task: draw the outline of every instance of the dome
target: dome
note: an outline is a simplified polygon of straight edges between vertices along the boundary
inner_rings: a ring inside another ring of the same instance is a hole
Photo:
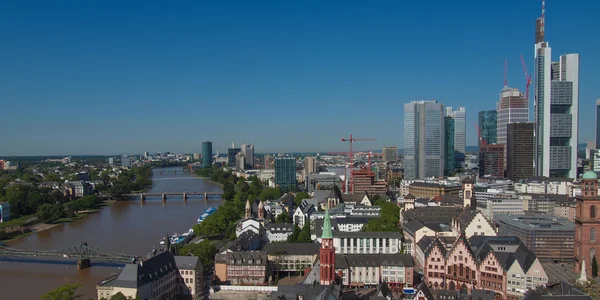
[[[598,179],[598,177],[596,173],[592,171],[589,171],[585,172],[582,178],[583,179]]]

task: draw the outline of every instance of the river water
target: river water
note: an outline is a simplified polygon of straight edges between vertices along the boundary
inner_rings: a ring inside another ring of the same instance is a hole
[[[189,196],[185,203],[180,196],[174,196],[164,203],[157,197],[148,197],[144,203],[140,203],[139,199],[119,202],[104,208],[100,211],[70,223],[36,233],[11,243],[11,247],[22,249],[49,250],[67,248],[84,242],[107,250],[141,256],[150,252],[153,246],[157,246],[160,239],[166,235],[174,232],[183,233],[194,225],[198,217],[207,207],[219,205],[220,201],[214,198],[205,203],[202,196]],[[41,295],[66,283],[80,283],[84,285],[77,290],[84,295],[83,299],[96,298],[96,283],[106,277],[119,272],[119,267],[97,266],[78,271],[74,263],[55,264],[24,262],[0,261],[0,299],[39,299]],[[154,185],[148,192],[156,193],[169,192],[221,192],[219,186],[185,173],[179,167],[155,169],[153,179]],[[169,173],[160,174],[159,171],[178,171],[177,174]]]

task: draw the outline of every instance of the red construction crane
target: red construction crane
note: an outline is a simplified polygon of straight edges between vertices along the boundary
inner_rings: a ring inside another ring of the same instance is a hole
[[[521,61],[525,76],[526,82],[526,100],[529,100],[529,89],[532,82],[532,75],[527,73],[526,65],[522,55],[521,53],[520,57]]]
[[[474,122],[475,127],[477,131],[478,137],[479,138],[480,146],[482,145],[486,145],[487,144],[486,142],[481,135],[481,133],[478,126],[476,122]]]
[[[349,163],[352,167],[354,163],[353,144],[354,142],[359,141],[374,141],[377,139],[373,138],[357,138],[350,134],[351,135],[347,138],[341,138],[341,141],[345,142],[349,142],[350,147],[349,148]],[[354,190],[354,185],[353,174],[351,170],[350,175],[350,184],[349,193],[353,194]],[[347,175],[347,171],[346,169],[346,173]]]

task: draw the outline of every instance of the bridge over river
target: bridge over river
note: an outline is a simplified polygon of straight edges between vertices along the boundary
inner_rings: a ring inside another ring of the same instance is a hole
[[[140,201],[145,201],[147,197],[161,197],[162,201],[166,201],[169,196],[179,196],[185,201],[187,201],[189,196],[202,196],[205,201],[209,200],[209,198],[216,199],[220,199],[223,192],[210,192],[206,191],[204,192],[170,192],[148,193],[135,193],[123,194],[122,196],[131,198],[135,197],[139,197]]]

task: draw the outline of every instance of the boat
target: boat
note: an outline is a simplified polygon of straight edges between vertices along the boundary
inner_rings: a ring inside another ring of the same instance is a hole
[[[198,218],[197,223],[199,224],[205,219],[209,216],[213,214],[217,209],[218,208],[210,207],[206,210],[205,210],[203,214]]]

